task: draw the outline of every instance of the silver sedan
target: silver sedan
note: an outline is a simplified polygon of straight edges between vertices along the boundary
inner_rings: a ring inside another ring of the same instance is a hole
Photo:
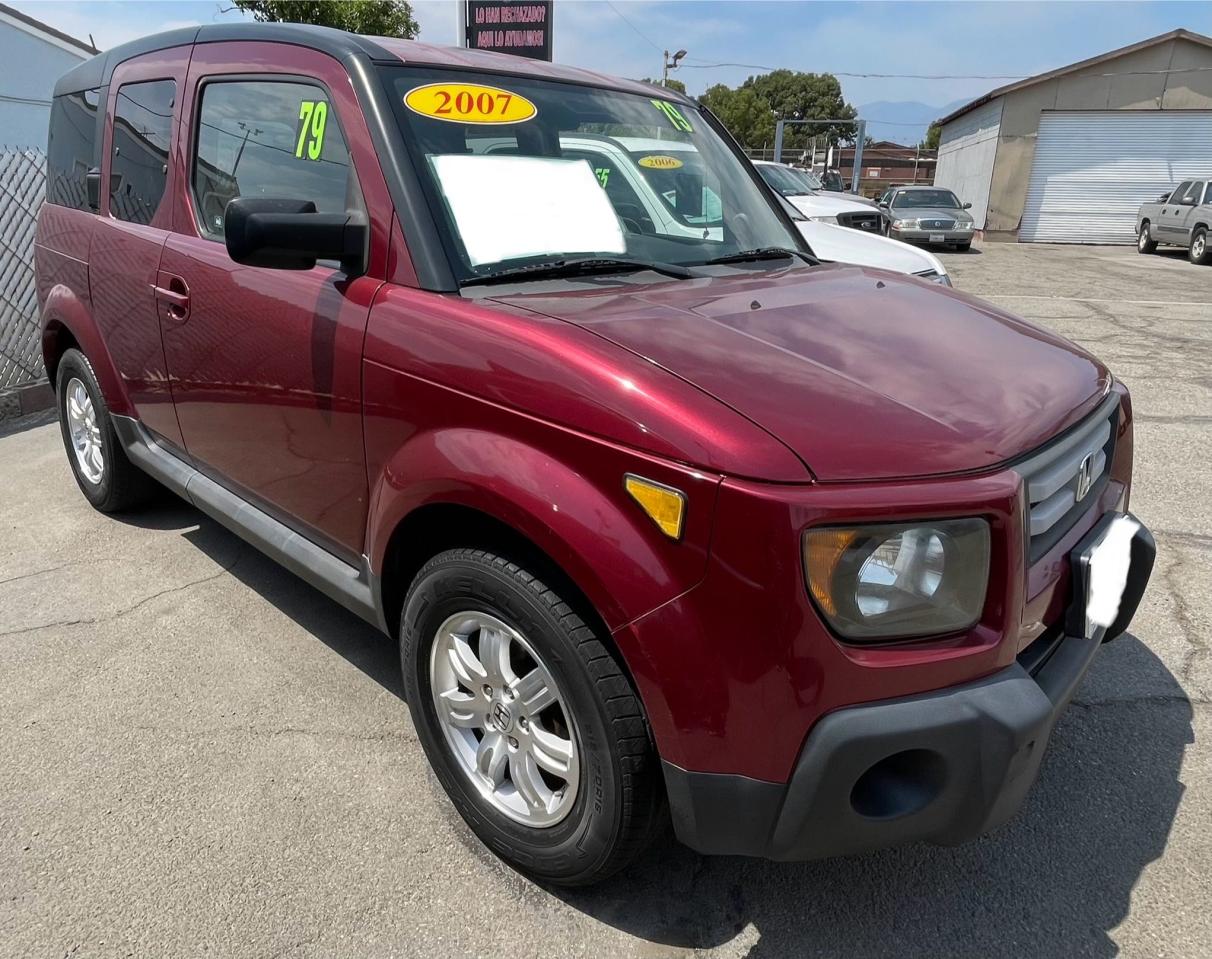
[[[884,214],[887,235],[895,239],[910,242],[952,246],[959,250],[970,249],[975,227],[972,216],[966,212],[972,205],[961,201],[948,189],[923,186],[910,186],[890,189],[880,199],[879,205]]]

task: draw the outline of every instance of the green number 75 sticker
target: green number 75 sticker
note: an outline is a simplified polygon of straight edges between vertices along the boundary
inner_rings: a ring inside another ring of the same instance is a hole
[[[322,153],[328,109],[326,101],[303,100],[300,104],[295,157],[319,161]]]

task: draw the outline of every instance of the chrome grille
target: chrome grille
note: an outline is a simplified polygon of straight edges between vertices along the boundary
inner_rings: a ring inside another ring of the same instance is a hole
[[[924,229],[933,229],[950,230],[955,227],[955,221],[951,219],[931,218],[933,219],[920,219],[920,227]]]
[[[1105,485],[1113,453],[1118,415],[1118,395],[1112,394],[1082,423],[1018,464],[1017,470],[1023,478],[1029,503],[1028,529],[1030,561],[1036,560],[1055,544],[1097,498]]]

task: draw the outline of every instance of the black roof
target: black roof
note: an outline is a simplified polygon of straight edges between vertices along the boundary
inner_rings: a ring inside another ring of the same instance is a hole
[[[56,81],[54,96],[107,85],[116,67],[123,62],[138,56],[159,50],[199,43],[242,41],[259,41],[289,43],[314,49],[342,60],[351,55],[363,54],[375,60],[399,61],[399,57],[390,52],[372,38],[331,28],[304,24],[236,22],[175,29],[137,39],[109,49],[75,67]]]
[[[647,83],[619,78],[575,67],[522,58],[502,53],[433,45],[395,38],[365,36],[320,26],[286,23],[260,23],[247,21],[182,28],[141,38],[110,49],[77,66],[58,80],[54,92],[55,96],[108,85],[115,68],[124,61],[154,51],[198,43],[253,41],[286,43],[317,50],[343,62],[357,55],[376,62],[429,64],[505,74],[518,74],[610,88],[687,103],[694,102],[683,94]]]

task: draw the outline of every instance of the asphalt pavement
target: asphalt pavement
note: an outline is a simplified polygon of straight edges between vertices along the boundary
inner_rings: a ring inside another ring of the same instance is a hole
[[[1174,957],[1212,956],[1212,466],[1212,268],[1192,267],[1180,255],[1138,256],[1133,249],[993,244],[944,258],[959,288],[987,298],[1093,349],[1131,387],[1136,407],[1136,476],[1132,507],[1156,534],[1160,552],[1153,580],[1131,633],[1104,648],[1054,735],[1039,783],[1018,819],[989,837],[959,848],[912,847],[802,865],[698,856],[667,839],[630,871],[600,887],[571,893],[541,888],[513,872],[480,847],[437,790],[407,716],[394,645],[194,510],[171,497],[141,514],[113,519],[91,511],[72,482],[56,425],[44,414],[0,425],[0,956],[311,957],[358,956],[633,956]]]

